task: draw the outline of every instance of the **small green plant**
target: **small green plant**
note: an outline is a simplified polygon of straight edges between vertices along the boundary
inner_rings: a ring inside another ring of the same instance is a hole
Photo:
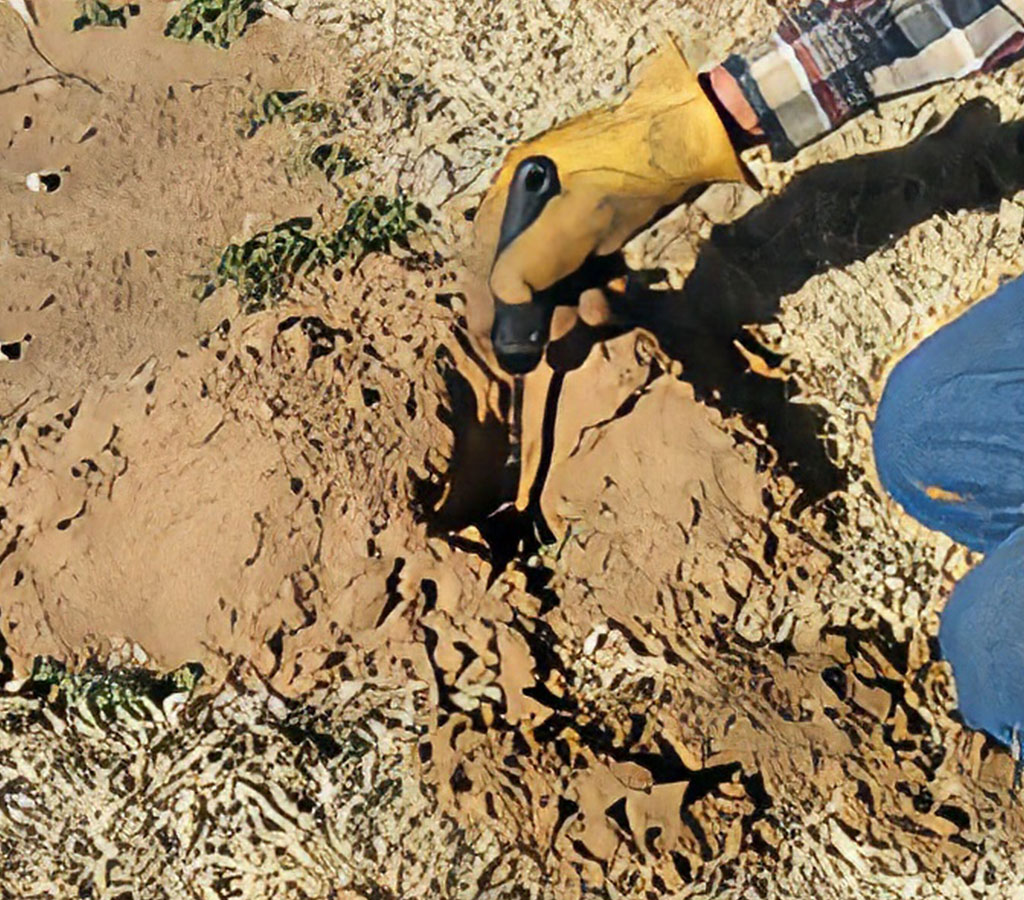
[[[189,0],[179,13],[169,20],[164,32],[166,36],[185,41],[201,41],[222,49],[228,49],[232,43],[243,35],[249,26],[264,15],[260,0]]]
[[[111,6],[99,0],[82,0],[79,4],[80,14],[73,22],[73,30],[77,32],[89,26],[127,28],[128,18],[140,15],[140,6],[134,2],[118,6]]]
[[[417,219],[426,220],[430,212],[418,204],[413,211],[410,199],[400,193],[395,199],[380,195],[361,198],[350,205],[341,227],[335,230],[314,230],[312,218],[300,217],[288,220],[257,234],[240,244],[230,244],[222,254],[214,277],[201,288],[198,299],[204,299],[218,288],[230,282],[237,285],[241,305],[246,312],[257,312],[280,300],[297,278],[349,258],[358,259],[370,252],[390,253],[393,244],[408,248],[408,235],[418,227]]]
[[[365,167],[365,162],[354,155],[348,147],[340,143],[325,143],[318,146],[310,155],[310,162],[324,174],[328,181],[333,181],[336,175],[343,178]]]
[[[271,91],[242,115],[248,126],[243,132],[246,137],[252,137],[260,128],[275,122],[282,121],[288,124],[296,125],[309,123],[322,125],[324,133],[339,132],[343,126],[343,113],[337,105],[329,102],[309,97],[303,90],[287,91]]]
[[[250,139],[263,127],[276,122],[302,127],[313,132],[312,141],[317,144],[307,157],[309,162],[324,174],[328,181],[347,176],[363,168],[366,162],[355,155],[348,146],[336,138],[344,129],[343,111],[336,104],[308,97],[304,91],[275,91],[267,94],[242,114],[243,126],[238,133]]]
[[[187,664],[164,675],[159,675],[140,668],[116,667],[109,670],[94,663],[87,664],[81,671],[72,672],[62,663],[50,657],[36,657],[28,684],[34,692],[50,701],[71,705],[84,702],[102,713],[113,714],[117,708],[133,705],[145,697],[158,704],[172,694],[192,692],[203,674],[203,667],[197,664]]]

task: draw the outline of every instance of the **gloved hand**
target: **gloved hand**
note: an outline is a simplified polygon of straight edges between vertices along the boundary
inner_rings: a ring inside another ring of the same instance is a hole
[[[550,297],[538,307],[537,296],[574,273],[591,257],[611,254],[665,208],[678,203],[690,188],[708,182],[745,179],[745,171],[715,109],[674,43],[656,53],[630,96],[616,108],[598,110],[578,117],[511,151],[476,215],[477,258],[494,259],[488,283],[496,306],[491,341],[499,364],[511,373],[520,374],[535,368],[543,353],[550,321]]]

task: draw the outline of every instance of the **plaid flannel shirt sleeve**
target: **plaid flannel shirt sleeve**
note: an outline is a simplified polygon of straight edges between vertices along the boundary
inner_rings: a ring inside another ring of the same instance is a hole
[[[809,5],[787,14],[771,39],[746,54],[730,56],[722,65],[735,79],[757,115],[775,159],[784,160],[879,100],[980,70],[991,70],[1024,53],[1024,0],[834,0],[829,4],[814,0]]]

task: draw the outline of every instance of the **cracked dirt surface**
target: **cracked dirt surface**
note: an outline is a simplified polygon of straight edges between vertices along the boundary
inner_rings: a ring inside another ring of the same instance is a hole
[[[72,30],[74,3],[35,3],[34,48],[17,13],[0,6],[0,428],[0,892],[15,897],[1013,897],[1021,894],[1021,815],[1005,750],[958,725],[949,671],[936,657],[937,614],[971,554],[914,523],[883,495],[873,475],[869,426],[887,371],[908,346],[1024,265],[1020,127],[1019,69],[904,99],[854,123],[786,166],[750,159],[766,193],[716,187],[627,247],[635,330],[614,334],[577,327],[546,369],[527,379],[526,486],[506,474],[508,389],[482,366],[480,297],[463,261],[475,205],[505,147],[616,93],[667,25],[697,65],[770,30],[776,14],[769,4],[467,3],[447,6],[329,2],[275,5],[227,52],[162,36],[175,4],[144,4],[124,28]],[[328,232],[356,197],[401,192],[427,210],[409,245],[305,272],[268,308],[246,314],[231,283],[197,301],[224,248],[299,215]],[[163,670],[198,661],[206,671],[197,694],[140,695],[113,708],[26,680],[35,657]],[[300,90],[333,106],[326,124],[280,118],[252,131],[245,116],[271,92]],[[327,177],[310,156],[323,140],[341,141],[361,167]],[[26,190],[30,172],[60,174],[56,192]]]

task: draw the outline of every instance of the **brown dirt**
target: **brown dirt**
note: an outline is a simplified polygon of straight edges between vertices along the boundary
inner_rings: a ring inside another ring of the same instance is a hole
[[[838,490],[814,497],[809,472],[781,458],[775,427],[700,386],[702,370],[636,329],[583,350],[566,370],[527,378],[522,482],[501,495],[507,386],[487,370],[477,270],[463,262],[473,208],[506,146],[616,93],[668,25],[697,65],[772,27],[769,3],[622,6],[602,3],[302,3],[276,6],[227,52],[168,40],[161,31],[174,6],[147,2],[125,28],[72,30],[73,3],[36,3],[35,48],[15,11],[0,5],[0,343],[18,343],[21,358],[0,364],[0,631],[8,693],[0,701],[0,895],[19,897],[661,897],[1012,897],[1020,893],[1021,819],[1006,752],[956,723],[949,671],[933,654],[938,612],[970,554],[916,525],[886,498],[873,477],[869,424],[888,368],[911,343],[1023,265],[1024,195],[1010,193],[987,209],[929,215],[869,255],[801,280],[752,336],[751,378],[790,386],[791,404],[817,405]],[[297,214],[336,227],[351,197],[401,188],[432,213],[410,248],[325,268],[299,280],[280,304],[246,315],[229,285],[199,304],[193,292],[225,247]],[[977,94],[1020,116],[1021,77],[1016,69],[886,105],[787,165],[749,160],[770,195],[780,193],[802,168],[905,144]],[[199,694],[128,702],[115,714],[25,683],[35,657],[165,670],[196,661],[207,671]],[[748,188],[715,188],[636,239],[626,252],[633,268],[664,266],[663,303],[686,282],[716,223],[733,222],[760,199]],[[273,89],[332,99],[344,110],[345,140],[368,165],[335,187],[308,165],[309,131],[279,121],[243,138],[239,113]],[[27,174],[61,172],[55,194],[26,190]],[[539,545],[525,514],[539,507],[554,535]],[[523,544],[498,552],[512,522]],[[491,519],[495,498],[520,502]]]

